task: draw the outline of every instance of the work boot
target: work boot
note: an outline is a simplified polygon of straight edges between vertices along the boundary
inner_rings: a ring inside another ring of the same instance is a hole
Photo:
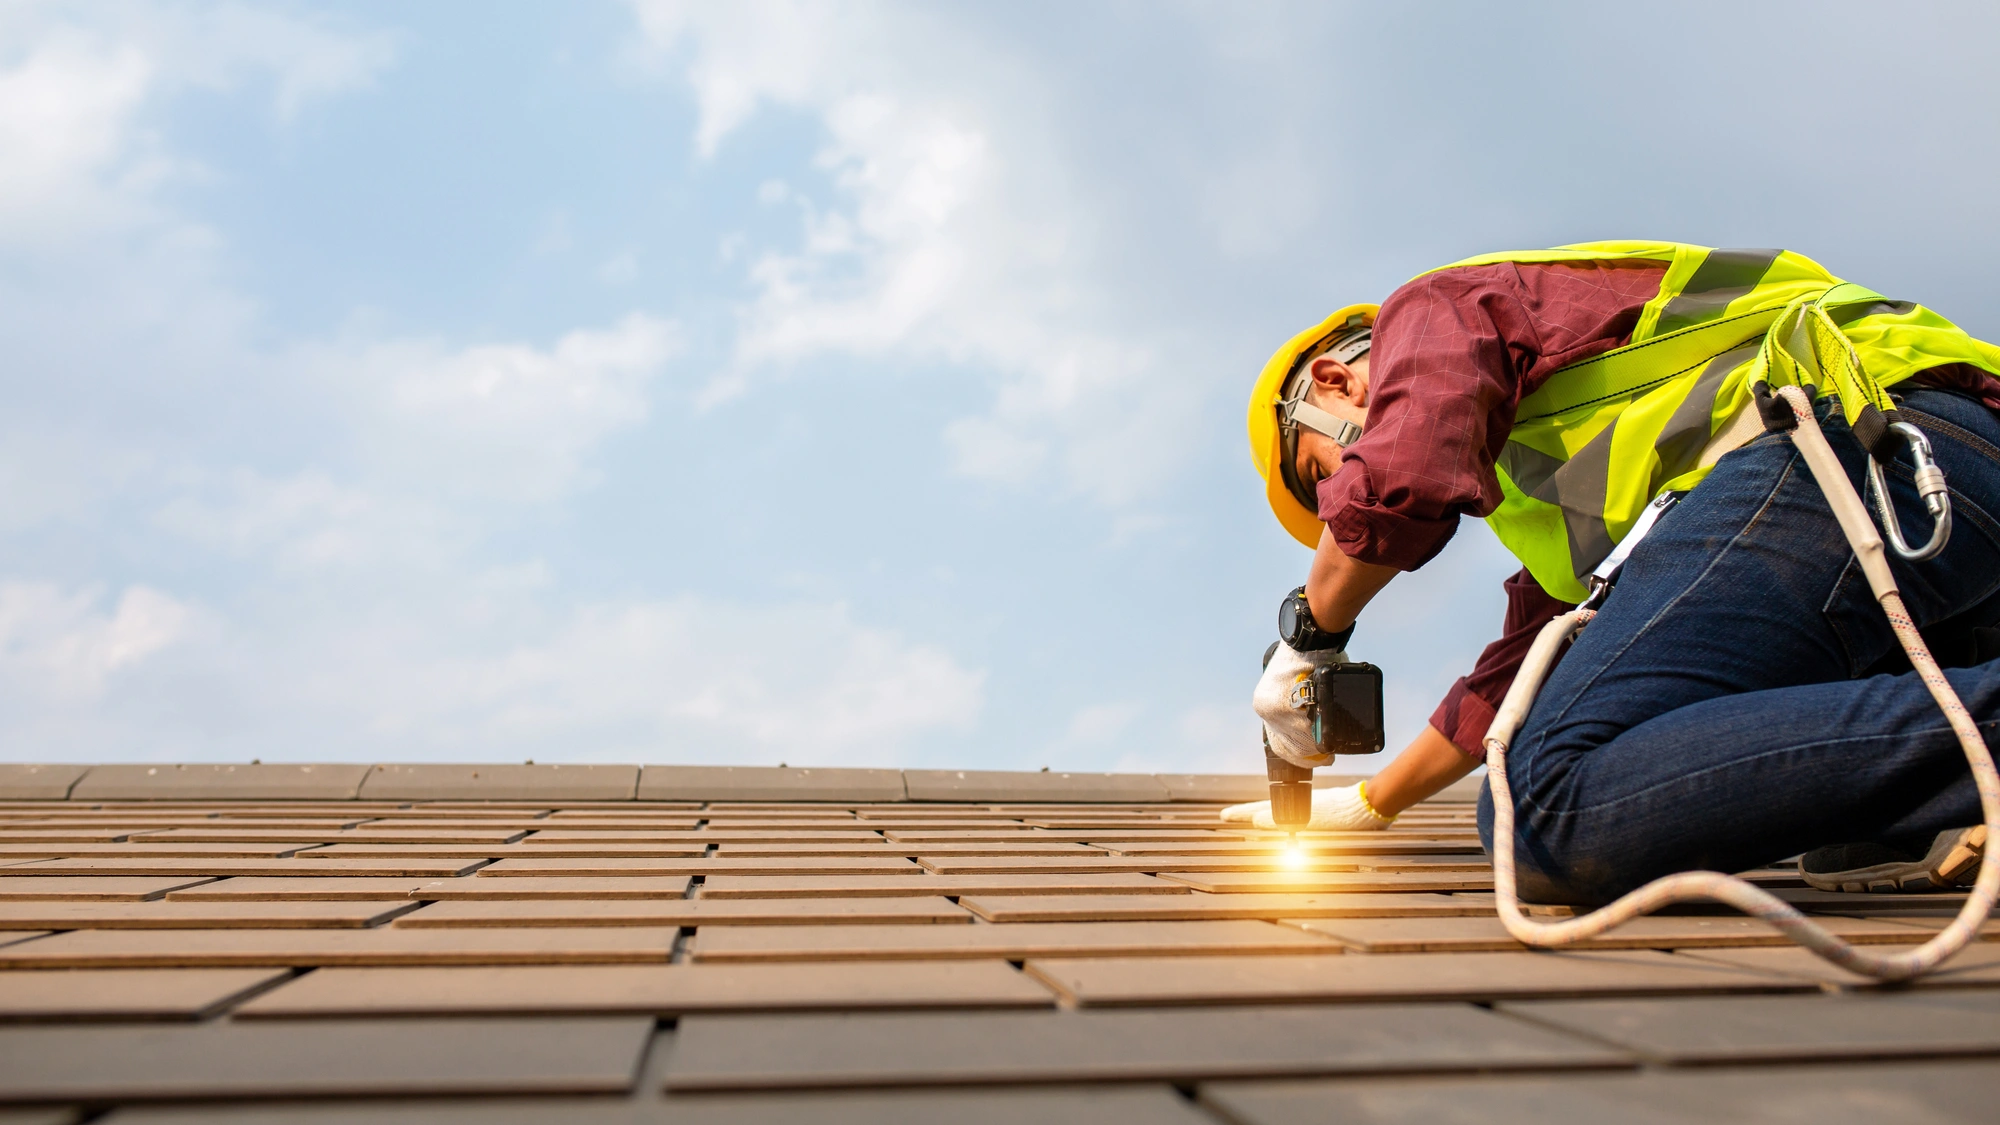
[[[1875,842],[1825,846],[1808,852],[1799,860],[1800,874],[1809,885],[1822,891],[1869,892],[1932,892],[1971,884],[1977,876],[1987,834],[1984,825],[1939,832],[1926,855],[1915,856]]]

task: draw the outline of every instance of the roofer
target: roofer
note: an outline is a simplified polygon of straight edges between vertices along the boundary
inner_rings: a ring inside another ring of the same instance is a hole
[[[1978,799],[1958,745],[1898,649],[1827,506],[1784,433],[1767,433],[1753,392],[1773,363],[1762,339],[1787,306],[1818,299],[1873,379],[1929,439],[1948,478],[1956,520],[1943,552],[1923,563],[1892,560],[1913,614],[1990,742],[2000,717],[2000,461],[2000,351],[1925,308],[1842,282],[1799,253],[1644,242],[1608,242],[1477,257],[1417,276],[1379,305],[1349,305],[1286,343],[1263,369],[1250,403],[1251,450],[1280,524],[1315,552],[1305,587],[1313,626],[1343,649],[1361,610],[1396,576],[1436,557],[1466,514],[1482,518],[1524,567],[1507,580],[1503,631],[1439,704],[1426,729],[1385,768],[1359,786],[1314,793],[1312,828],[1373,829],[1478,767],[1484,734],[1537,631],[1592,593],[1588,581],[1622,547],[1631,549],[1598,616],[1554,670],[1509,751],[1523,894],[1546,901],[1602,902],[1664,873],[1692,869],[1744,870],[1802,853],[1807,880],[1826,889],[1915,888],[1971,879],[1983,837]],[[1816,415],[1854,480],[1883,432],[1843,387],[1820,386]],[[1258,708],[1273,750],[1299,766],[1321,766],[1299,716],[1260,685]],[[1905,455],[1888,462],[1889,487],[1903,527],[1930,528]],[[1294,679],[1307,658],[1281,644],[1264,683]],[[1491,790],[1483,788],[1478,823],[1491,851]],[[1268,804],[1230,810],[1269,824]]]

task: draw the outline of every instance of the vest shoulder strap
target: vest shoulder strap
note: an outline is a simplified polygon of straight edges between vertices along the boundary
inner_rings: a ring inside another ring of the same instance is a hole
[[[1599,261],[1633,259],[1645,259],[1671,262],[1678,254],[1691,250],[1706,253],[1708,248],[1683,246],[1679,244],[1627,240],[1582,243],[1544,249],[1498,252],[1474,256],[1420,273],[1412,280],[1450,269],[1507,263],[1525,264],[1576,261]]]
[[[1549,419],[1574,410],[1638,394],[1710,362],[1719,355],[1763,337],[1785,311],[1782,306],[1751,310],[1690,326],[1618,348],[1558,370],[1541,388],[1521,401],[1516,421]],[[1885,301],[1882,295],[1858,285],[1843,283],[1831,287],[1819,298],[1830,310]]]

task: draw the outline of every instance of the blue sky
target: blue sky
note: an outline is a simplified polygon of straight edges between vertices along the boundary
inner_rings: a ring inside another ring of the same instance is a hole
[[[1994,289],[2000,85],[1988,58],[1999,20],[1988,5],[1361,5],[628,3],[56,4],[22,0],[0,13],[0,642],[0,756],[13,760],[565,760],[1255,771],[1259,758],[1247,699],[1279,599],[1308,561],[1265,511],[1242,437],[1242,403],[1257,366],[1290,332],[1436,264],[1488,250],[1627,236],[1800,249],[1844,275],[2000,336]],[[1441,559],[1395,584],[1364,617],[1353,651],[1389,671],[1393,746],[1409,738],[1498,625],[1508,558],[1469,520]]]

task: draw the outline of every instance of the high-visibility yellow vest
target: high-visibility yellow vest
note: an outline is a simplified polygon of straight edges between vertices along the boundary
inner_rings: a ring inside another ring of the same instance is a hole
[[[1618,241],[1478,256],[1441,269],[1490,264],[1647,259],[1668,263],[1658,293],[1644,307],[1628,345],[1559,370],[1517,406],[1515,425],[1495,467],[1505,498],[1486,523],[1551,596],[1578,602],[1588,594],[1584,580],[1634,525],[1647,505],[1662,492],[1691,489],[1705,477],[1717,456],[1760,429],[1751,388],[1757,383],[1813,383],[1820,393],[1838,393],[1850,424],[1869,406],[1890,408],[1882,389],[1925,369],[1957,361],[2000,375],[2000,348],[1978,340],[1924,307],[1839,280],[1802,254],[1770,249],[1716,249],[1682,244]],[[1813,363],[1801,311],[1816,302],[1849,345],[1864,374],[1860,379]]]

